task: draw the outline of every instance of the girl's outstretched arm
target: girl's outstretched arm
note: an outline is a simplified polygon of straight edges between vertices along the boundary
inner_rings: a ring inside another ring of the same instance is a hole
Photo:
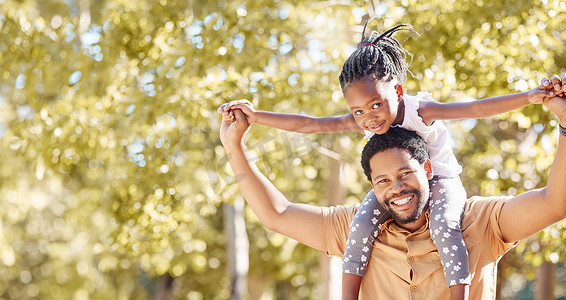
[[[425,124],[430,125],[436,120],[478,119],[485,118],[500,114],[523,107],[530,104],[541,104],[543,99],[554,96],[554,92],[548,89],[553,89],[549,82],[543,82],[543,85],[529,91],[520,93],[494,97],[468,102],[464,102],[442,103],[434,101],[429,101],[421,103],[418,111]]]
[[[340,116],[318,117],[313,117],[299,114],[281,113],[255,110],[249,101],[245,100],[237,100],[223,105],[219,108],[219,112],[229,115],[236,109],[242,110],[248,119],[249,124],[255,123],[292,132],[305,133],[329,133],[351,131],[364,132],[356,123],[351,113]]]

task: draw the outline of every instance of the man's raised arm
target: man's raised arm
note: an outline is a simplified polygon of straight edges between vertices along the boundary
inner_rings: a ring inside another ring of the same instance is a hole
[[[234,118],[223,117],[220,133],[223,146],[244,198],[263,224],[269,229],[294,239],[311,247],[322,251],[326,251],[323,228],[322,208],[310,205],[289,202],[285,197],[257,168],[254,163],[248,159],[247,150],[243,142],[245,134],[249,127],[246,117],[240,110],[234,110]]]
[[[514,242],[524,239],[561,220],[566,218],[566,136],[560,133],[557,154],[551,167],[547,185],[543,188],[526,192],[511,199],[504,204],[500,214],[499,223],[503,238],[505,242]],[[559,118],[561,127],[566,128],[566,98],[562,97],[555,97],[543,101],[544,105]],[[553,83],[559,82],[562,88],[566,87],[557,76],[553,76]]]

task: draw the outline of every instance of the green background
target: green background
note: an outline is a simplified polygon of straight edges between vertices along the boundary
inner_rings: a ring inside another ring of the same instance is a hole
[[[223,206],[230,205],[240,195],[218,137],[220,118],[215,109],[224,102],[246,97],[259,109],[322,116],[348,113],[337,79],[342,65],[361,37],[361,27],[370,15],[383,15],[389,18],[371,23],[371,29],[382,30],[400,22],[411,24],[421,34],[407,39],[404,45],[414,55],[406,88],[411,95],[422,89],[441,102],[464,101],[524,91],[536,87],[542,78],[565,70],[566,6],[565,1],[471,1],[459,0],[371,1],[256,1],[0,0],[0,205],[0,299],[148,299],[155,297],[168,279],[175,299],[227,299],[230,295],[230,279],[227,272],[227,233],[224,227]],[[557,141],[555,117],[537,104],[492,119],[447,122],[454,140],[454,150],[464,168],[462,178],[469,195],[516,194],[545,184]],[[254,125],[248,137],[248,146],[258,156],[258,167],[292,201],[326,205],[331,151],[340,157],[346,204],[360,200],[370,188],[359,167],[359,156],[364,143],[359,134],[295,134]],[[267,230],[247,207],[244,213],[250,244],[248,285],[275,299],[319,299],[323,292],[318,264],[321,254]],[[531,298],[536,271],[545,260],[554,266],[555,297],[566,297],[565,253],[566,225],[564,221],[519,244],[500,263],[498,292],[501,299]]]

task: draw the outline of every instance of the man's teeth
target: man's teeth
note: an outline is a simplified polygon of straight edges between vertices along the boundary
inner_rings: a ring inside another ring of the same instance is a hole
[[[392,202],[396,205],[403,205],[409,202],[412,197],[412,196],[408,197]]]

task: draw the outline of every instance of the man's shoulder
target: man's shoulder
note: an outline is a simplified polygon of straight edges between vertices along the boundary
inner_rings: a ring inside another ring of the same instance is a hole
[[[465,214],[477,214],[483,211],[492,211],[498,208],[500,209],[506,201],[512,198],[512,196],[492,196],[488,197],[482,196],[471,196],[466,200]]]
[[[465,236],[477,236],[482,239],[489,240],[492,242],[502,243],[501,233],[499,225],[499,217],[506,201],[512,198],[512,196],[501,196],[489,197],[473,196],[468,199],[466,203],[466,207],[463,218],[462,227]]]
[[[512,198],[512,196],[492,196],[488,197],[482,196],[471,196],[466,201],[466,205],[464,215],[464,224],[466,219],[475,220],[479,218],[486,218],[490,216],[497,218],[496,213],[498,215],[506,201]],[[323,214],[328,217],[332,215],[333,217],[338,219],[345,223],[349,224],[357,212],[360,207],[360,202],[348,205],[340,205],[323,208]]]
[[[462,226],[463,236],[469,253],[470,269],[483,272],[494,272],[494,269],[481,267],[489,265],[496,269],[496,261],[510,249],[516,245],[516,243],[507,243],[503,241],[499,220],[501,212],[505,204],[513,196],[506,196],[486,197],[474,196],[467,199]],[[474,280],[480,280],[481,276],[476,275]],[[485,277],[487,278],[495,276],[492,274]]]
[[[350,224],[352,221],[360,206],[360,203],[349,205],[340,205],[328,207],[323,207],[323,229],[327,248],[326,253],[333,256],[342,256],[344,252],[347,241]]]
[[[347,222],[350,221],[357,212],[360,206],[360,203],[353,203],[355,204],[345,205],[339,205],[327,207],[323,207],[323,216],[327,217],[329,216],[333,216],[338,218],[339,219],[343,219]]]

